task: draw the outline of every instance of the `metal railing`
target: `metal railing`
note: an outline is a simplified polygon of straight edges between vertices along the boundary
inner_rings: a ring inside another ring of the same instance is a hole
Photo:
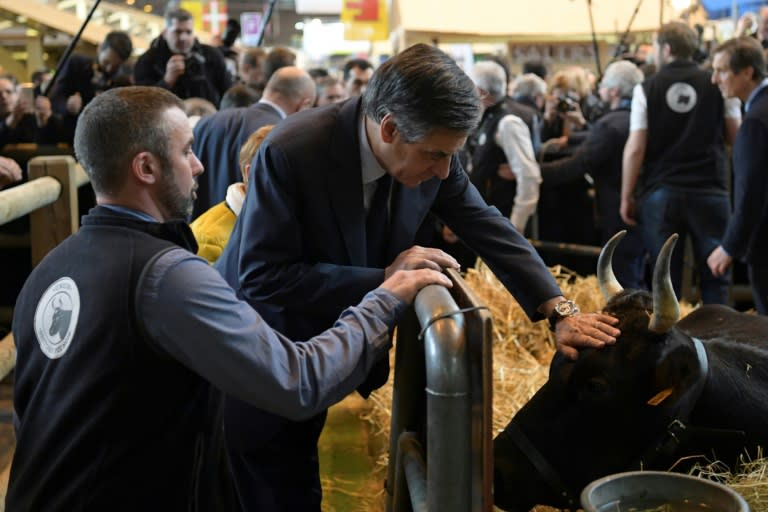
[[[491,407],[492,401],[491,316],[457,272],[448,271],[454,285],[451,290],[438,286],[428,286],[417,295],[413,310],[398,326],[390,437],[389,463],[387,481],[387,512],[425,511],[434,512],[492,511],[492,456]]]

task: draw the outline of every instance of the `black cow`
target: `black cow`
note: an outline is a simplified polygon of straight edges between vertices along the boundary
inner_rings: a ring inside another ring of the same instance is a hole
[[[619,234],[606,244],[597,267],[602,293],[611,298],[604,310],[620,319],[621,334],[615,345],[582,351],[575,362],[556,356],[550,368],[549,380],[494,441],[495,463],[494,493],[496,505],[505,510],[523,512],[540,503],[575,510],[580,490],[592,480],[613,473],[639,468],[667,470],[683,457],[701,455],[733,464],[745,449],[754,456],[758,445],[768,447],[768,318],[738,312],[723,306],[702,306],[680,321],[678,306],[669,278],[669,260],[677,235],[670,238],[661,251],[654,272],[654,297],[643,291],[621,289],[609,265],[613,250],[623,235]]]

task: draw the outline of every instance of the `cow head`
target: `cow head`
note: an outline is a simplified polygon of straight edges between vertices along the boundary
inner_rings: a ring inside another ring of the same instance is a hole
[[[697,378],[696,354],[689,337],[674,327],[679,315],[678,304],[669,279],[669,261],[677,236],[670,237],[659,255],[654,272],[653,296],[644,291],[622,289],[614,277],[610,262],[614,248],[623,235],[619,235],[605,245],[598,264],[598,276],[603,294],[610,297],[605,311],[619,318],[622,333],[615,345],[582,351],[575,362],[557,355],[553,360],[548,381],[518,413],[504,431],[494,441],[495,463],[494,491],[496,504],[505,510],[525,512],[538,503],[574,509],[580,490],[593,479],[631,468],[644,458],[644,452],[655,444],[663,434],[689,382]]]

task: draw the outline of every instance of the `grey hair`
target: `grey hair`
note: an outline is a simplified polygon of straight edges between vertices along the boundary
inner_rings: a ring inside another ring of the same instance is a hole
[[[507,89],[506,74],[502,66],[493,61],[488,60],[475,63],[471,70],[470,75],[476,86],[485,91],[495,100],[500,100],[506,96]]]
[[[512,84],[511,88],[513,97],[528,97],[533,98],[539,95],[545,95],[547,91],[547,84],[542,78],[535,74],[531,73],[527,73],[518,77]]]
[[[631,98],[636,85],[642,82],[644,78],[643,72],[633,63],[629,61],[623,60],[612,63],[608,66],[600,83],[601,87],[613,88],[615,87],[619,89],[619,93],[622,98]]]
[[[379,124],[388,113],[392,116],[393,121],[406,142],[421,141],[437,128],[467,134],[476,127],[481,115],[481,102],[474,83],[449,56],[437,48],[424,44],[416,44],[383,63],[374,73],[362,98],[362,106],[364,114]]]

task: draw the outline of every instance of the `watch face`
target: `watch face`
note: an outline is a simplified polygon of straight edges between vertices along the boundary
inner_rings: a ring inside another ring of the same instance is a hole
[[[569,300],[558,303],[555,307],[557,313],[562,316],[569,316],[575,314],[578,310],[576,304],[572,301]]]

